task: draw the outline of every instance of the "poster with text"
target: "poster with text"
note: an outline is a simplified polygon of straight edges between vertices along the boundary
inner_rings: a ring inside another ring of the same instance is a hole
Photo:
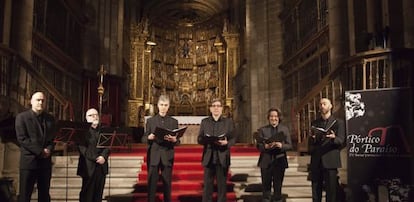
[[[397,201],[406,202],[413,202],[414,178],[413,174],[414,170],[413,152],[414,148],[413,133],[413,108],[412,89],[408,88],[393,88],[389,89],[385,89],[358,91],[347,91],[345,94],[345,102],[348,160],[348,183],[349,191],[347,196],[349,201],[360,202],[360,201],[369,202]]]

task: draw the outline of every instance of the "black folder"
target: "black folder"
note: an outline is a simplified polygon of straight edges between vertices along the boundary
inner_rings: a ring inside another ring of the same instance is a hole
[[[210,144],[213,143],[214,143],[220,140],[224,140],[226,138],[226,134],[224,132],[223,134],[216,136],[211,135],[207,134],[204,135],[204,140],[205,142]]]
[[[168,135],[175,136],[178,138],[181,138],[184,134],[187,128],[187,126],[184,127],[171,130],[169,129],[158,127],[157,126],[154,133],[157,138],[161,140],[164,140],[164,136]]]

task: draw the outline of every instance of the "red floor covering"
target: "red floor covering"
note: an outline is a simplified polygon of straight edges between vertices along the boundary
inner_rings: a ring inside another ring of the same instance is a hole
[[[175,147],[175,158],[173,170],[172,193],[172,198],[173,202],[196,202],[201,201],[203,182],[203,168],[201,165],[202,146],[198,145],[181,145]],[[127,200],[114,199],[109,201],[123,201],[142,202],[147,201],[147,172],[146,145],[139,145],[132,148],[132,152],[125,153],[123,152],[112,154],[115,155],[144,155],[144,162],[141,169],[142,170],[138,175],[138,182],[134,187],[135,189],[133,193],[122,196]],[[256,148],[248,145],[237,145],[232,147],[231,152],[231,156],[246,155],[259,155]],[[228,180],[227,187],[227,202],[233,202],[237,201],[236,196],[233,190],[234,184]],[[160,181],[157,188],[157,201],[163,201],[162,184]],[[216,193],[213,194],[214,200],[216,202]],[[228,179],[230,179],[230,172]]]

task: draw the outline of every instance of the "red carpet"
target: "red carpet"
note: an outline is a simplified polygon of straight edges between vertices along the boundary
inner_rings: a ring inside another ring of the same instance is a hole
[[[177,202],[188,201],[201,201],[202,192],[203,186],[203,168],[201,164],[202,146],[196,145],[181,145],[175,147],[175,158],[173,170],[172,193],[172,200]],[[140,197],[146,197],[147,189],[147,165],[145,162],[142,166],[142,170],[138,176],[138,182],[135,187],[135,192],[144,194],[145,195]],[[227,193],[227,200],[230,202],[236,201],[236,197],[233,191],[233,183],[229,182],[227,184],[228,195]],[[161,181],[158,185],[157,192],[158,200],[163,201],[162,186]],[[144,161],[146,162],[147,160],[145,156]],[[230,179],[230,173],[229,176]]]
[[[203,147],[200,145],[180,145],[175,147],[175,159],[173,169],[172,192],[172,198],[173,202],[196,202],[201,201],[203,186],[203,168],[201,164],[201,159]],[[134,187],[134,192],[124,196],[125,200],[109,200],[112,201],[123,201],[142,202],[147,201],[147,170],[146,145],[139,145],[139,147],[133,147],[133,152],[126,153],[126,155],[140,155],[144,156],[144,162],[142,165],[141,171],[138,175],[138,182]],[[248,145],[237,145],[232,147],[231,154],[233,156],[244,155],[242,156],[251,155],[259,156],[256,148]],[[228,181],[227,186],[227,202],[237,202],[236,196],[233,190],[234,186],[232,182]],[[157,188],[157,201],[163,201],[162,184],[160,181]],[[116,153],[110,155],[124,155],[124,153]],[[213,194],[214,200],[216,202],[216,193]],[[228,180],[232,175],[229,173]]]

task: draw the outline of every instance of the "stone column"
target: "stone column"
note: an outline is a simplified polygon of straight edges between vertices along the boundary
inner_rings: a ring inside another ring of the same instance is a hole
[[[406,20],[403,20],[404,26],[404,44],[406,48],[414,48],[414,23],[411,21],[413,20],[407,20],[409,19],[414,19],[414,11],[413,13],[414,7],[414,1],[410,0],[403,0],[403,19],[408,19]]]
[[[341,0],[328,0],[328,15],[329,23],[328,21],[329,29],[329,37],[330,51],[331,71],[333,71],[337,68],[340,68],[341,63],[345,58],[349,56],[348,35],[347,9],[347,1]],[[341,159],[343,163],[343,168],[339,170],[340,182],[345,184],[347,179],[346,173],[347,171],[346,153],[342,152]]]
[[[32,61],[32,43],[33,25],[33,21],[34,1],[28,0],[30,1],[24,0],[13,0],[13,23],[12,30],[11,47],[17,51],[24,59],[30,62]]]
[[[347,1],[341,0],[328,0],[328,13],[329,35],[330,53],[331,71],[339,67],[342,61],[349,55],[348,38],[348,33],[347,10]]]
[[[4,16],[3,25],[2,41],[3,45],[4,43],[7,47],[10,43],[11,22],[12,16],[12,1],[10,0],[5,0],[4,3],[4,13],[3,18]]]
[[[379,12],[376,10],[376,4],[377,0],[366,0],[366,10],[367,28],[367,32],[370,33],[375,33],[376,29],[377,20],[376,16],[378,15],[375,13]]]

